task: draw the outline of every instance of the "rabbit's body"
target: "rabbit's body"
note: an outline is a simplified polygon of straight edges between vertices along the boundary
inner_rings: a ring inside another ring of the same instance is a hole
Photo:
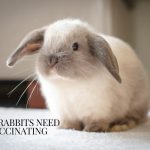
[[[120,84],[109,74],[105,67],[99,69],[99,71],[95,75],[90,78],[87,78],[75,80],[68,80],[54,74],[52,78],[48,79],[44,78],[39,74],[39,80],[42,86],[41,90],[51,111],[54,116],[58,118],[62,121],[65,120],[70,122],[74,121],[79,122],[87,118],[94,121],[97,120],[104,120],[110,124],[117,120],[123,120],[129,118],[133,118],[136,122],[140,122],[144,120],[148,109],[148,105],[149,101],[147,79],[141,63],[129,45],[118,39],[113,37],[102,35],[109,44],[118,61],[119,66],[120,70],[120,74],[122,78],[122,83]]]
[[[63,128],[71,128],[88,131],[116,131],[125,130],[132,127],[136,124],[143,121],[146,117],[149,101],[149,91],[147,78],[143,67],[139,59],[129,45],[116,38],[104,35],[98,34],[90,28],[87,24],[77,20],[61,20],[47,27],[36,30],[30,33],[22,42],[17,49],[12,55],[8,61],[8,65],[13,65],[18,59],[26,54],[31,54],[38,50],[39,50],[39,54],[37,58],[36,66],[36,70],[41,87],[41,90],[48,106],[53,116],[59,119]]]

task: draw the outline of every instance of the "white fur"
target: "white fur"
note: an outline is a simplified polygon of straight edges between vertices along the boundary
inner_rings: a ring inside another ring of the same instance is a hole
[[[102,119],[109,120],[110,122],[118,118],[123,118],[127,113],[135,110],[148,104],[148,97],[149,93],[148,88],[145,72],[142,65],[138,58],[135,54],[131,47],[122,41],[113,37],[103,35],[103,38],[107,41],[111,48],[118,61],[119,67],[119,73],[122,79],[122,84],[118,83],[107,70],[104,66],[98,73],[97,73],[92,77],[85,80],[77,79],[79,80],[71,80],[58,76],[54,74],[53,78],[44,76],[37,71],[38,76],[41,84],[41,88],[42,92],[51,111],[53,115],[61,120],[62,119],[66,118],[70,120],[81,120],[87,117],[91,117],[95,120],[98,119]],[[53,30],[49,29],[46,33],[46,37],[45,42],[49,43],[49,33],[57,31],[56,34],[62,34],[69,29],[67,27],[65,30],[65,22],[59,29],[60,25],[56,24],[53,25]],[[78,24],[78,22],[75,22],[74,25]]]

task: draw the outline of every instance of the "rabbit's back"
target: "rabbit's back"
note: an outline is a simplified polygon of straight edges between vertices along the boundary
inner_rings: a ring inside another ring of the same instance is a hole
[[[140,60],[131,47],[126,43],[119,39],[112,37],[108,36],[104,36],[105,39],[109,44],[113,52],[117,59],[119,67],[119,72],[122,79],[122,88],[125,92],[127,96],[128,96],[130,100],[129,110],[129,115],[133,115],[132,114],[138,117],[144,116],[145,114],[146,113],[147,113],[149,105],[149,85],[147,76],[144,68]]]

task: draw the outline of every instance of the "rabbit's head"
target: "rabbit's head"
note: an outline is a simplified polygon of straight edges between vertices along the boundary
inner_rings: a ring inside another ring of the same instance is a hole
[[[104,38],[97,34],[94,30],[89,27],[89,25],[79,20],[74,20],[69,19],[65,20],[61,20],[54,23],[46,27],[41,28],[33,31],[26,36],[17,48],[10,57],[7,62],[8,66],[13,66],[16,62],[18,60],[24,56],[30,54],[39,53],[37,60],[36,66],[39,73],[45,76],[51,76],[52,74],[56,74],[63,77],[75,79],[75,78],[79,78],[91,76],[100,69],[100,65],[104,65],[107,69],[118,82],[121,82],[121,79],[119,75],[119,70],[117,60],[112,51],[109,45]]]

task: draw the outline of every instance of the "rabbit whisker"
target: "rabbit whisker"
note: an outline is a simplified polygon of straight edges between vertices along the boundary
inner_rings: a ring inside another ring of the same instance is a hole
[[[36,76],[25,89],[23,92],[20,96],[16,104],[16,107],[18,105],[21,99],[27,90],[36,79]]]
[[[28,99],[26,105],[26,109],[28,106],[29,100],[30,100],[33,94],[38,83],[38,81],[36,81],[36,83],[33,89],[32,90],[32,91]]]
[[[28,76],[16,86],[6,95],[10,96],[22,83],[26,81],[31,77],[35,75],[35,74],[35,73]]]

